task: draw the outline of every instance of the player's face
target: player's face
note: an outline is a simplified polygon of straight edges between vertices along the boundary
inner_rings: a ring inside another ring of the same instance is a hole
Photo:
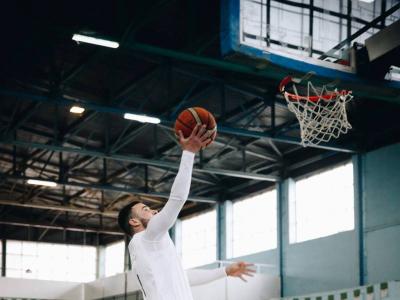
[[[150,209],[148,206],[142,203],[139,203],[132,207],[132,208],[134,211],[134,216],[137,216],[137,219],[142,223],[144,227],[147,227],[147,224],[148,222],[154,215],[158,213],[158,212],[159,211]]]

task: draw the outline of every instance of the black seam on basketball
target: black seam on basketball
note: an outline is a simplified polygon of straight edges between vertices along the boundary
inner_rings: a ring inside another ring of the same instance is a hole
[[[209,129],[209,124],[211,117],[210,119],[210,114],[208,111],[207,118],[207,123],[206,128]]]
[[[190,130],[194,129],[192,128],[188,125],[182,121],[178,118],[177,121],[185,127],[189,129]]]
[[[196,117],[190,109],[187,110],[189,111],[196,122],[196,125],[197,123],[198,125],[197,120],[198,117],[200,120],[202,124],[202,120],[196,110],[197,116],[197,117],[196,119]]]

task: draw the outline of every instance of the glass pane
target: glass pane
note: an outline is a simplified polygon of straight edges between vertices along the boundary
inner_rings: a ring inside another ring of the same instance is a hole
[[[22,258],[20,255],[12,254],[8,254],[7,252],[6,259],[6,264],[7,268],[17,269],[21,269],[22,265]]]
[[[124,271],[124,261],[125,249],[125,245],[124,241],[122,241],[109,245],[105,248],[105,276],[111,276]]]
[[[232,251],[233,257],[236,257],[271,249],[277,248],[277,206],[276,191],[273,190],[244,200],[238,201],[233,204],[233,230]]]
[[[396,10],[395,12],[386,18],[385,22],[386,26],[388,26],[397,21],[400,20],[400,10]],[[386,3],[387,10],[394,6],[394,5],[398,3],[398,0],[386,0],[387,5]]]
[[[182,221],[182,260],[184,268],[191,268],[197,266],[203,265],[216,261],[216,210],[211,211]]]
[[[30,270],[32,271],[37,269],[37,257],[35,256],[22,256],[22,269],[23,271]]]
[[[315,12],[313,20],[313,48],[320,51],[325,52],[331,49],[344,39],[342,36],[341,26],[340,22],[340,18],[326,14]]]
[[[38,243],[38,247],[37,252],[38,250],[38,255],[39,257],[43,257],[45,259],[51,259],[54,255],[54,250],[53,252],[54,246],[55,245],[48,243]]]
[[[323,0],[314,0],[314,6],[319,8],[323,8],[324,10],[328,10],[336,12],[340,12],[340,3],[341,1]],[[345,2],[344,0],[343,2]]]
[[[37,255],[37,243],[33,242],[29,242],[23,241],[22,244],[22,254],[25,255]]]
[[[295,243],[326,236],[340,232],[354,229],[354,201],[353,178],[353,167],[351,162],[347,164],[319,174],[300,180],[296,182],[295,192],[295,196],[290,199],[289,209],[290,225],[290,242]]]
[[[22,242],[20,241],[8,240],[7,243],[7,253],[10,254],[21,254],[22,252]]]
[[[308,44],[305,44],[306,40],[304,38],[305,36],[309,36],[309,9],[302,8],[284,4],[273,1],[271,4],[271,14],[270,31],[271,39],[281,42],[284,47],[286,43],[300,47],[308,47]],[[290,49],[285,49],[290,52]]]

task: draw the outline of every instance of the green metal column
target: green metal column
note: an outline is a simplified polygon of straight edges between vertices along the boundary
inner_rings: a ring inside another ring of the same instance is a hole
[[[231,243],[232,241],[232,202],[228,200],[224,201],[225,202],[217,204],[217,260],[226,260],[232,256],[231,250],[232,251]]]
[[[285,276],[286,278],[285,269],[285,254],[289,244],[289,202],[291,197],[294,197],[294,191],[295,183],[292,178],[288,178],[288,179],[276,184],[277,194],[277,216],[278,244],[278,261],[280,281],[280,291],[281,297],[285,297]]]
[[[363,165],[363,154],[358,154],[353,156],[354,187],[355,228],[358,234],[358,246],[359,268],[359,285],[364,285],[366,281],[366,258],[365,247],[364,224],[364,220],[365,216],[364,211],[364,203],[363,190],[364,186],[363,181],[363,174],[364,170]]]
[[[4,277],[6,276],[6,247],[7,249],[6,244],[7,243],[5,238],[3,238],[2,241],[2,263],[1,261],[2,269],[1,276]]]

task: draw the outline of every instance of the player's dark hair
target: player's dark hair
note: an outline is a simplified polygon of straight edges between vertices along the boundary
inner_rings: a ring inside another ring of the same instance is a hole
[[[135,205],[141,202],[137,201],[133,201],[122,208],[119,213],[118,218],[118,223],[123,232],[130,236],[134,236],[134,232],[131,225],[129,224],[129,220],[134,217],[132,214],[131,208]]]

